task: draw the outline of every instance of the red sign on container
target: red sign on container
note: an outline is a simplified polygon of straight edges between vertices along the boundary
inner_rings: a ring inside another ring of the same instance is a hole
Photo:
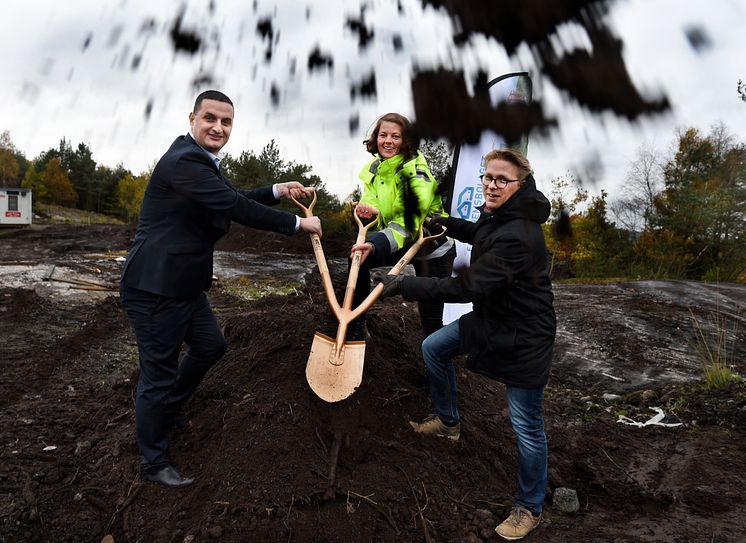
[[[21,216],[21,212],[19,211],[6,211],[5,214],[6,217],[15,217],[20,218]]]

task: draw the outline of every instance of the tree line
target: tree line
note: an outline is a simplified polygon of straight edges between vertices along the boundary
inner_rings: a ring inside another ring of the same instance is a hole
[[[551,224],[546,226],[545,232],[552,255],[552,264],[560,275],[584,278],[620,277],[631,278],[673,278],[701,280],[746,282],[746,146],[729,133],[725,125],[717,124],[706,135],[694,128],[679,131],[673,148],[666,154],[644,146],[640,147],[624,181],[624,196],[610,203],[606,191],[591,197],[569,175],[555,179],[551,196],[554,216]],[[560,213],[566,213],[571,228],[564,232],[553,227],[560,223]]]
[[[79,143],[75,149],[70,142],[63,138],[57,147],[45,151],[31,161],[13,145],[9,132],[5,131],[0,136],[0,186],[10,188],[17,187],[31,189],[34,195],[33,203],[48,203],[115,216],[127,222],[136,222],[146,186],[151,175],[154,164],[146,171],[134,174],[120,164],[113,168],[98,164],[93,159],[91,149],[84,143]],[[248,189],[273,183],[297,180],[316,189],[318,200],[316,208],[328,216],[330,221],[341,220],[343,204],[338,197],[330,193],[317,175],[311,173],[311,166],[282,160],[275,140],[271,140],[258,155],[251,151],[243,151],[236,158],[228,154],[221,164],[221,168],[234,185],[240,188]]]
[[[554,277],[601,278],[672,278],[746,282],[746,146],[719,123],[705,135],[694,127],[678,132],[671,150],[663,153],[647,146],[640,147],[624,179],[624,195],[611,203],[605,190],[592,197],[570,174],[553,179],[551,195],[553,212],[545,232],[552,257],[551,264]],[[120,165],[113,169],[95,162],[89,147],[82,143],[74,149],[67,139],[30,161],[14,147],[7,131],[0,135],[0,186],[33,189],[35,202],[52,203],[116,216],[127,222],[135,222],[152,168],[136,175]],[[319,200],[315,209],[324,222],[325,232],[348,231],[354,228],[349,209],[338,197],[328,192],[320,178],[311,172],[311,166],[282,159],[275,141],[271,140],[259,153],[244,151],[236,156],[227,155],[221,165],[226,175],[237,187],[249,189],[275,182],[299,180],[316,188]],[[450,153],[443,143],[424,142],[422,148],[437,178],[445,185],[450,174]],[[283,206],[294,211],[291,204],[283,202]],[[347,200],[360,196],[356,191]],[[570,228],[557,228],[568,223]]]

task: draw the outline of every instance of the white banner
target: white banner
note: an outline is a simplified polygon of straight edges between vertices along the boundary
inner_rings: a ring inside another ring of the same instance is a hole
[[[528,139],[526,135],[518,142],[506,143],[503,137],[493,131],[487,130],[482,133],[480,140],[476,145],[462,145],[454,156],[453,165],[453,185],[450,191],[449,213],[451,216],[473,221],[477,220],[479,216],[478,208],[483,202],[482,185],[480,179],[485,170],[484,157],[491,149],[503,147],[512,147],[527,154]],[[506,74],[491,81],[488,86],[493,108],[503,101],[531,103],[531,81],[527,73]],[[456,241],[457,254],[454,263],[454,276],[469,266],[471,251],[471,245]],[[443,318],[444,325],[452,322],[472,310],[472,304],[445,304]]]

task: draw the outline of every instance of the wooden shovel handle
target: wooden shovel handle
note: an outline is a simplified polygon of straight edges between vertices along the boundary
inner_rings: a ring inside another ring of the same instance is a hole
[[[315,233],[309,233],[314,253],[322,280],[326,297],[329,304],[336,317],[339,319],[340,311],[340,306],[335,294],[326,259],[322,248],[320,236]],[[313,200],[308,207],[305,206],[294,197],[290,197],[294,204],[301,209],[307,219],[314,216],[313,209],[317,201],[317,194],[314,188],[308,188],[313,191]]]
[[[343,308],[347,310],[351,309],[352,302],[362,257],[362,251],[356,251],[352,259],[343,304]],[[373,226],[377,225],[380,219],[380,214],[376,213],[376,220],[372,220],[366,225],[363,224],[360,218],[353,208],[353,215],[355,220],[358,225],[358,232],[356,240],[356,245],[364,244],[367,233]]]
[[[313,217],[313,209],[317,201],[317,194],[315,188],[311,187],[307,187],[307,189],[313,192],[313,198],[311,204],[307,207],[305,206],[294,197],[291,194],[290,198],[296,206],[300,208],[303,212],[306,218]]]
[[[336,315],[339,321],[339,325],[335,341],[335,353],[341,353],[346,340],[346,333],[349,323],[355,319],[351,310],[352,303],[362,257],[362,251],[356,251],[352,258],[342,308]],[[365,226],[353,208],[353,215],[355,220],[358,225],[358,232],[356,240],[356,244],[364,244],[368,230],[378,223],[380,215],[376,212],[377,217]]]

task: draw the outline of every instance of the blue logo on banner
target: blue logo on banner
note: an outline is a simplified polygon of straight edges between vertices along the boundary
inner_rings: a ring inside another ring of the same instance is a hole
[[[476,221],[479,217],[479,211],[477,208],[483,203],[484,197],[481,184],[477,187],[468,187],[461,191],[458,198],[458,204],[456,208],[456,211],[459,217],[467,220]]]
[[[471,213],[472,201],[473,197],[474,189],[473,187],[467,187],[459,194],[458,201],[457,212],[459,216],[463,219],[468,219]]]

